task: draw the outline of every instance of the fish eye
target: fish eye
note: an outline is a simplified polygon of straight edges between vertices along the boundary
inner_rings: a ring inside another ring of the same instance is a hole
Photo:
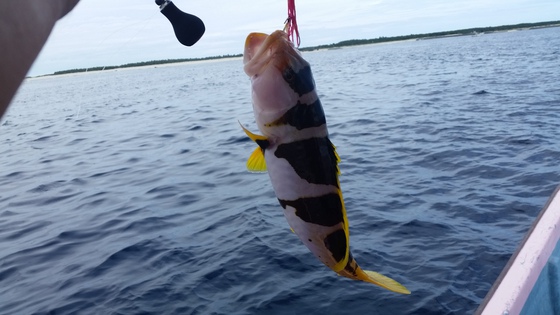
[[[292,68],[287,68],[283,73],[283,77],[285,81],[290,82],[291,82],[295,80],[295,73]]]

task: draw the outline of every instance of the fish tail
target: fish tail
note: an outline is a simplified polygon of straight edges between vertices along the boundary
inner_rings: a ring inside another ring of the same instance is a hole
[[[336,272],[340,275],[351,279],[358,280],[374,284],[381,287],[394,292],[404,294],[410,294],[411,292],[405,287],[394,279],[388,277],[376,272],[361,269],[350,253],[348,263],[345,268]]]
[[[363,281],[377,285],[386,289],[397,293],[406,294],[412,293],[404,286],[395,280],[376,272],[372,271],[358,269],[356,272],[357,279]]]

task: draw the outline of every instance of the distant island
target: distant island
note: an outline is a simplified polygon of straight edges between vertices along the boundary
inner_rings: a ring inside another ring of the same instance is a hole
[[[347,40],[331,44],[308,47],[300,48],[299,51],[311,51],[323,49],[329,49],[360,45],[390,42],[416,39],[417,40],[422,40],[449,37],[476,35],[486,33],[502,32],[513,30],[522,30],[553,27],[560,27],[560,21],[547,21],[549,22],[527,23],[489,27],[479,27],[466,29],[422,34],[414,34],[402,36],[385,37],[381,37],[373,39],[357,39]],[[57,71],[51,75],[57,75],[82,72],[86,72],[106,70],[125,68],[166,64],[173,63],[197,61],[221,59],[228,58],[241,57],[243,54],[236,54],[232,55],[224,55],[199,58],[171,59],[131,63],[115,66],[105,66]]]

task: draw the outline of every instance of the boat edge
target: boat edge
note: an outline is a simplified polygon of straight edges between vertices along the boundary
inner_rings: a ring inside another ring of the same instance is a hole
[[[560,185],[555,188],[555,189],[541,210],[515,251],[508,261],[498,277],[475,312],[474,315],[484,315],[490,313],[485,313],[485,311],[490,311],[487,308],[509,272],[527,243],[533,234],[552,203],[554,202],[557,197],[560,197]],[[539,257],[530,263],[534,266],[537,262],[542,262],[542,266],[537,266],[539,269],[539,275],[552,252],[552,250],[543,262],[543,257]],[[523,298],[523,302],[518,311],[521,311],[522,307],[531,291],[530,289],[525,297],[520,297],[521,292],[508,292],[512,295],[516,295],[518,297]],[[499,315],[506,314],[513,315],[506,306],[507,301],[502,300],[504,307],[503,311],[506,313],[494,314]],[[534,282],[530,287],[534,286]]]

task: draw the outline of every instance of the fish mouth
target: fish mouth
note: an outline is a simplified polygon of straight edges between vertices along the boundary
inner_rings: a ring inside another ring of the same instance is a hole
[[[277,68],[282,71],[288,67],[305,62],[288,37],[288,33],[278,30],[269,35],[262,33],[250,33],[246,38],[244,50],[244,69],[246,74],[252,77],[259,74],[272,64]]]
[[[263,44],[269,36],[268,34],[253,32],[255,33],[250,33],[247,37],[245,41],[244,52],[244,64],[248,63],[251,60],[256,56]]]

